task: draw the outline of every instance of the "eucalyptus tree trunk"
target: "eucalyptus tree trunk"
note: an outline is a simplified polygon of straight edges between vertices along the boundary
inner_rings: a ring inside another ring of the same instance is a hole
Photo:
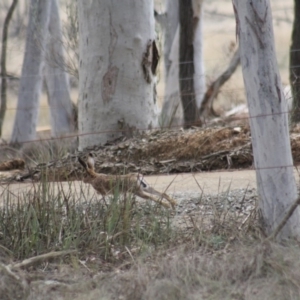
[[[180,21],[179,54],[179,79],[180,95],[183,109],[184,123],[184,127],[189,127],[194,124],[198,116],[197,112],[198,112],[195,93],[194,78],[195,73],[193,40],[194,36],[193,11],[192,0],[179,0]]]
[[[203,37],[202,33],[203,21],[203,0],[179,0],[179,7],[178,14],[180,22],[174,37],[168,60],[169,68],[166,77],[166,84],[165,99],[162,110],[161,117],[161,121],[164,125],[175,126],[186,124],[193,124],[198,118],[198,111],[201,105],[206,88],[204,71],[203,50]],[[171,31],[170,36],[173,35],[174,29],[166,28]],[[168,51],[167,47],[164,51]]]
[[[178,126],[183,126],[183,112],[182,105],[180,97],[179,88],[179,28],[180,28],[178,23],[177,28],[168,58],[169,66],[168,71],[165,77],[165,96],[160,117],[160,122],[163,127]]]
[[[167,0],[166,5],[166,20],[164,38],[164,53],[165,73],[167,77],[169,72],[171,66],[172,60],[170,57],[172,46],[175,36],[179,23],[179,0]],[[177,49],[178,47],[178,40],[177,42]]]
[[[235,15],[236,13],[237,30],[240,46],[240,54],[247,99],[249,108],[252,143],[259,198],[259,205],[262,215],[263,225],[267,234],[271,233],[278,225],[291,205],[297,198],[297,190],[293,172],[293,163],[290,144],[286,102],[284,100],[281,82],[276,59],[275,51],[271,9],[269,0],[245,1],[233,0]],[[291,237],[299,238],[300,228],[300,213],[298,208],[280,232],[279,238],[283,239]]]
[[[57,0],[51,0],[50,18],[49,27],[49,33],[47,42],[46,53],[47,53],[45,63],[45,80],[47,88],[49,107],[50,105],[51,122],[52,136],[56,137],[73,131],[75,126],[74,125],[72,110],[72,104],[70,96],[69,81],[68,75],[65,70],[66,64],[65,64],[63,44],[63,38],[61,28],[61,24]]]
[[[292,35],[290,50],[290,82],[292,93],[293,100],[292,103],[292,114],[291,119],[292,123],[296,123],[300,122],[300,67],[299,69],[300,61],[300,0],[294,0],[294,19]]]
[[[34,140],[36,136],[36,129],[38,116],[39,102],[42,84],[44,54],[46,42],[50,7],[50,0],[31,0],[28,26],[27,31],[26,44],[19,90],[17,110],[11,141],[11,143],[20,143],[26,141]]]
[[[7,81],[6,60],[7,47],[8,39],[8,34],[9,24],[12,18],[13,14],[18,2],[18,0],[13,0],[11,6],[10,6],[4,21],[2,35],[2,45],[0,62],[1,74],[1,82],[0,103],[0,137],[2,137],[2,129],[7,107]]]
[[[158,55],[155,40],[153,2],[148,0],[105,0],[101,1],[95,0],[90,1],[80,0],[78,2],[80,37],[79,102],[79,148],[102,144],[123,134],[129,134],[136,129],[149,129],[158,126],[154,75],[156,70]]]
[[[203,54],[203,0],[193,0],[193,19],[194,37],[193,42],[194,58],[193,63],[194,61],[194,85],[196,101],[197,108],[199,109],[202,103],[206,88],[205,72]]]

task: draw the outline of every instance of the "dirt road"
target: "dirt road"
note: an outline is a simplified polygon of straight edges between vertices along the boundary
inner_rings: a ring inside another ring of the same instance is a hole
[[[232,190],[234,189],[256,188],[255,172],[252,170],[244,170],[238,171],[207,172],[191,174],[193,173],[165,175],[145,176],[147,182],[153,186],[157,190],[162,191],[167,190],[167,193],[171,195],[181,192],[193,193],[197,192],[207,194],[215,194],[226,191],[228,189]],[[11,184],[9,187],[5,186],[0,186],[0,197],[3,199],[4,192],[9,190],[11,197],[19,197],[23,194],[31,191],[39,185],[37,184],[33,185],[32,183],[21,183],[19,184]],[[74,182],[70,183],[64,182],[62,183],[52,183],[53,190],[57,190],[61,187],[67,191],[72,190],[72,192],[79,193],[89,188],[86,185],[80,182]]]

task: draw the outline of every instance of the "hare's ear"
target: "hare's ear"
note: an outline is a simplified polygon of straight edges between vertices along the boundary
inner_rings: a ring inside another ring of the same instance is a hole
[[[79,163],[83,166],[86,171],[88,168],[87,164],[79,157],[78,158]]]
[[[93,153],[90,152],[88,155],[87,163],[87,167],[92,170],[94,171],[95,162]]]

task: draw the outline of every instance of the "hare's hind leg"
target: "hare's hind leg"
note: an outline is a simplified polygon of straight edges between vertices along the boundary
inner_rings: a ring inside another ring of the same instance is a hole
[[[171,205],[174,210],[177,204],[177,201],[169,196],[165,193],[162,193],[161,196],[167,200]]]
[[[167,203],[162,202],[162,199],[158,199],[154,197],[152,197],[152,196],[145,193],[141,190],[139,190],[135,192],[136,195],[144,199],[153,201],[165,207],[166,208],[170,208],[170,205]]]
[[[177,204],[176,200],[175,200],[169,196],[165,193],[161,193],[156,190],[153,188],[149,186],[146,187],[142,190],[146,192],[147,192],[147,193],[155,195],[162,199],[163,198],[167,200],[171,205],[174,210]]]
[[[140,188],[143,193],[145,192],[150,194],[158,196],[158,197],[166,199],[171,205],[174,210],[177,204],[176,200],[175,200],[169,196],[165,193],[161,193],[156,190],[149,185],[144,179],[142,174],[138,174],[137,177],[138,183]],[[154,200],[152,201],[156,201],[156,202],[158,201]],[[153,197],[150,198],[153,199]],[[162,200],[157,200],[160,201]]]

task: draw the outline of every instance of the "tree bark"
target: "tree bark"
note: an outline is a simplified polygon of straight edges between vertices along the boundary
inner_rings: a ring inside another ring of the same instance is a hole
[[[300,61],[300,0],[294,0],[294,19],[290,51],[290,82],[292,93],[293,99],[291,119],[291,123],[298,123],[300,120],[300,67],[299,69]]]
[[[203,58],[202,14],[202,0],[187,1],[187,4],[193,10],[188,12],[177,9],[182,21],[189,25],[181,30],[180,24],[175,31],[167,27],[166,30],[166,39],[172,37],[174,32],[175,32],[171,48],[168,50],[168,44],[165,43],[165,58],[168,68],[166,74],[166,79],[165,98],[162,109],[160,119],[160,123],[164,126],[180,126],[184,124],[184,111],[183,104],[180,92],[180,86],[186,83],[191,84],[191,80],[194,87],[194,93],[184,92],[184,100],[186,104],[190,101],[187,96],[192,96],[195,98],[197,109],[201,105],[205,89],[204,63]],[[183,49],[190,47],[185,44],[188,41],[179,42],[182,36],[188,38],[189,35],[192,40],[188,42],[192,44],[192,50],[190,58],[188,58],[180,51],[187,51]],[[185,0],[181,0],[181,4],[184,8],[188,8]],[[171,8],[172,5],[172,1],[167,2]],[[171,30],[171,34],[167,35],[167,30]],[[179,72],[183,72],[183,79]],[[193,65],[191,70],[189,65]],[[196,116],[198,115],[196,111]]]
[[[197,113],[197,109],[195,93],[194,82],[194,76],[195,72],[194,63],[194,54],[193,40],[194,36],[193,13],[192,0],[179,0],[180,22],[180,28],[179,51],[179,77],[180,95],[183,108],[184,126],[187,128],[194,124],[198,116]]]
[[[14,144],[26,141],[34,140],[36,136],[36,129],[38,114],[40,93],[41,93],[45,44],[47,36],[47,31],[49,19],[50,4],[50,0],[31,0],[31,2],[27,32],[26,43],[22,72],[19,89],[17,111],[12,135],[11,142]]]
[[[166,24],[165,28],[164,47],[164,53],[165,73],[167,77],[169,72],[171,66],[172,60],[170,60],[170,55],[173,43],[178,26],[179,22],[179,0],[167,0],[166,7]]]
[[[49,107],[50,105],[51,122],[52,136],[57,137],[74,131],[75,126],[72,111],[72,102],[70,97],[70,93],[68,75],[65,70],[65,63],[63,47],[63,38],[61,28],[61,24],[57,0],[51,0],[50,18],[49,25],[49,33],[47,42],[46,53],[47,53],[45,63],[45,80],[47,88]]]
[[[168,58],[170,65],[167,73],[165,79],[166,83],[165,88],[165,97],[162,108],[160,116],[160,123],[163,127],[178,126],[183,126],[183,112],[182,105],[180,97],[179,88],[179,25],[177,25],[177,29]]]
[[[193,23],[194,35],[193,39],[194,59],[194,85],[196,101],[197,109],[199,109],[202,103],[206,88],[205,71],[203,55],[203,32],[202,34],[203,28],[203,0],[193,0]],[[197,115],[198,118],[198,112]]]
[[[293,164],[290,143],[286,102],[284,100],[279,72],[276,59],[272,21],[271,9],[269,0],[245,1],[233,0],[237,26],[237,34],[239,39],[241,62],[250,116],[250,124],[259,199],[259,204],[262,214],[263,225],[268,236],[274,230],[297,198],[297,190],[295,180],[293,176]],[[291,237],[299,238],[300,230],[300,213],[298,208],[278,235],[279,240]]]
[[[146,0],[114,0],[92,1],[78,0],[80,39],[80,60],[79,93],[79,148],[102,144],[109,140],[119,137],[123,133],[128,133],[137,129],[148,129],[158,126],[156,101],[154,92],[155,86],[153,70],[155,66],[156,56],[153,5],[152,1]]]
[[[11,5],[5,18],[3,26],[2,39],[1,60],[1,89],[0,110],[0,138],[2,135],[2,129],[6,111],[7,105],[7,81],[6,60],[7,44],[8,36],[8,32],[10,20],[12,19],[13,13],[18,2],[18,0],[13,0],[12,4]]]

